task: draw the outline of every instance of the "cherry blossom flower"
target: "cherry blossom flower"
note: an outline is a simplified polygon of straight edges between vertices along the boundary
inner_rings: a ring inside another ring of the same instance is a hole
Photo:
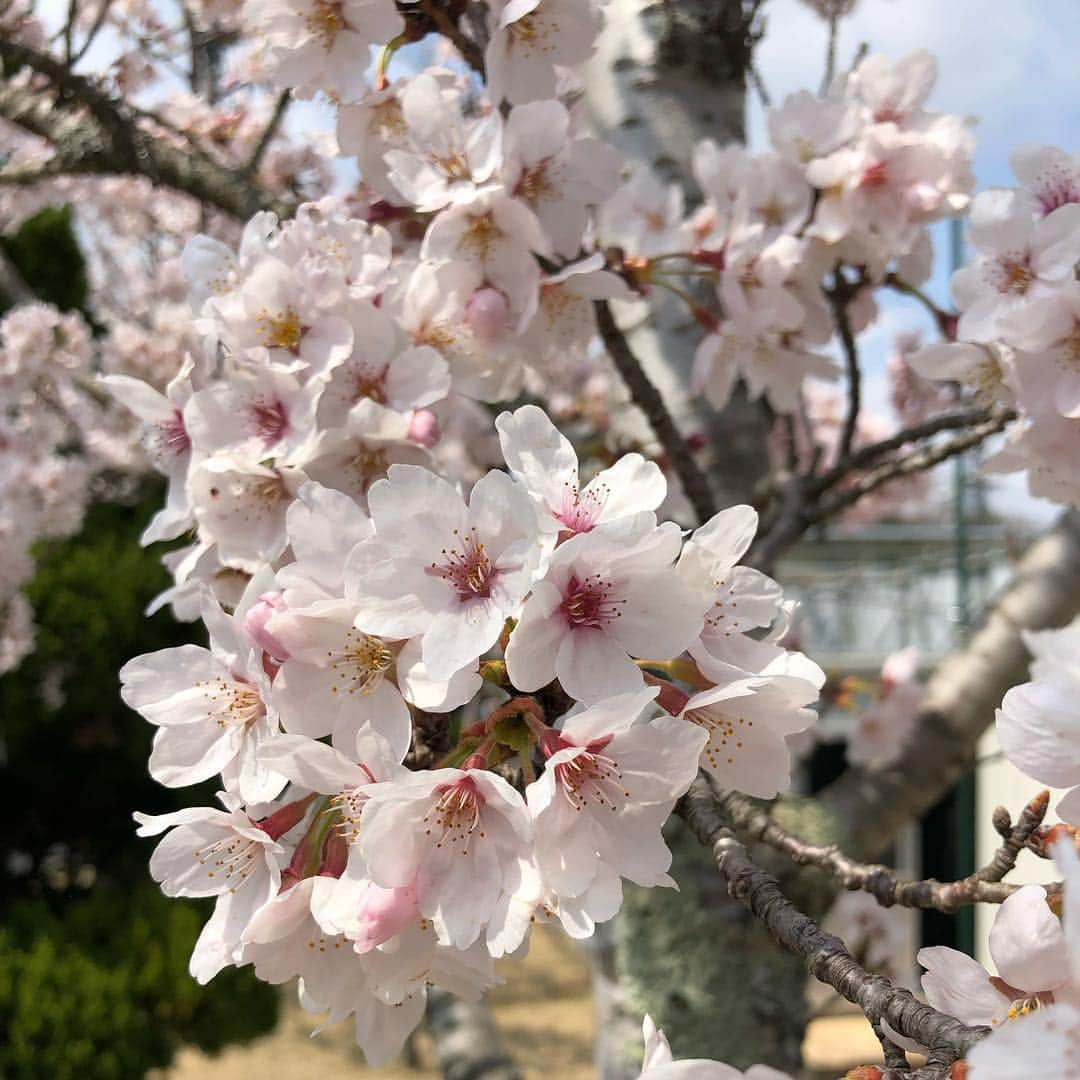
[[[806,679],[784,675],[738,679],[694,694],[686,702],[679,714],[681,718],[702,728],[708,735],[701,753],[701,766],[713,776],[721,788],[738,790],[758,798],[772,798],[790,785],[791,752],[784,738],[804,731],[815,722],[815,714],[806,706],[818,698],[818,688]]]
[[[290,466],[274,467],[261,464],[255,459],[223,453],[203,460],[188,476],[188,496],[202,537],[216,544],[217,554],[223,564],[250,573],[281,556],[286,546],[285,515],[295,494],[307,478],[303,472]]]
[[[613,917],[621,902],[623,876],[645,887],[674,884],[667,873],[672,857],[659,831],[679,796],[686,792],[697,771],[697,764],[705,739],[703,733],[668,717],[641,724],[634,723],[656,696],[655,688],[639,692],[616,696],[565,718],[559,731],[544,736],[541,746],[547,758],[543,775],[526,789],[529,810],[535,822],[537,860],[545,884],[557,899],[559,916],[567,932],[576,937],[590,936],[596,923]]]
[[[892,654],[883,662],[878,699],[858,714],[858,725],[847,743],[846,757],[851,764],[864,765],[874,762],[884,764],[896,759],[905,747],[912,732],[924,695],[924,686],[918,676],[920,658],[917,649],[908,648]]]
[[[212,808],[194,807],[164,815],[135,814],[139,836],[154,836],[171,829],[151,855],[150,872],[167,896],[218,897],[212,918],[205,924],[191,958],[191,972],[203,984],[224,967],[236,960],[242,933],[254,914],[275,895],[281,879],[277,857],[284,851],[276,838],[227,801],[225,811]]]
[[[491,38],[484,55],[489,93],[496,104],[504,97],[512,104],[555,98],[557,87],[556,66],[573,66],[584,62],[592,53],[595,40],[601,28],[601,19],[594,0],[502,0],[493,6]]]
[[[419,992],[396,1002],[387,1002],[375,991],[369,970],[344,934],[327,934],[312,915],[312,908],[320,905],[323,894],[334,886],[333,878],[315,876],[304,879],[266,903],[249,922],[242,937],[242,963],[252,963],[258,979],[277,985],[298,976],[302,981],[305,1004],[317,1011],[329,1013],[328,1025],[354,1016],[357,1040],[369,1064],[378,1068],[399,1054],[407,1038],[423,1016],[425,996]]]
[[[388,178],[405,200],[423,212],[435,211],[457,200],[470,201],[478,186],[490,179],[500,162],[502,126],[500,114],[495,110],[477,119],[466,121],[461,112],[460,91],[429,74],[422,73],[408,83],[400,97],[401,118],[408,131],[408,144],[400,149],[390,149],[383,156],[389,169]]]
[[[346,569],[360,613],[356,620],[356,629],[391,639],[420,638],[422,660],[430,677],[447,679],[474,661],[496,642],[506,618],[514,616],[532,583],[540,554],[534,510],[526,493],[503,474],[490,473],[473,487],[468,505],[451,485],[423,468],[392,465],[386,479],[373,485],[368,500],[376,536],[356,547]]]
[[[979,964],[962,952],[940,945],[921,949],[916,958],[927,970],[922,979],[923,990],[930,1005],[971,1025],[995,1026],[1032,1012],[1054,1000],[1054,993],[1070,979],[1063,926],[1047,905],[1045,889],[1037,885],[1024,885],[999,907],[989,938],[990,953],[998,972],[993,977]]]
[[[671,522],[657,527],[653,513],[641,512],[577,534],[556,549],[543,580],[534,585],[505,651],[507,667],[512,683],[521,690],[537,690],[556,678],[573,698],[589,703],[642,687],[644,678],[631,657],[673,657],[686,650],[702,626],[702,599],[684,586],[673,565],[680,546],[680,530]]]
[[[518,106],[510,111],[505,129],[500,177],[507,191],[530,207],[549,239],[553,250],[569,258],[578,253],[587,223],[587,208],[603,203],[618,188],[620,157],[614,149],[595,139],[573,137],[570,130],[571,118],[566,108],[556,100],[544,100]]]
[[[953,294],[962,312],[956,333],[964,340],[993,341],[1005,322],[1015,322],[1041,296],[1046,296],[1053,285],[1070,277],[1080,256],[1080,205],[1068,204],[1036,222],[1015,191],[998,189],[980,193],[973,202],[968,233],[978,255],[972,264],[957,271],[953,277]]]
[[[494,918],[502,894],[517,891],[518,861],[532,859],[533,828],[522,797],[505,780],[485,769],[441,769],[399,777],[366,789],[367,800],[361,815],[357,846],[371,880],[383,888],[415,887],[420,914],[432,920],[441,937],[460,950],[469,947]]]
[[[263,36],[272,58],[271,69],[275,80],[282,88],[292,88],[301,97],[313,95],[316,90],[322,90],[339,100],[353,100],[361,96],[366,88],[364,61],[369,45],[387,43],[403,29],[404,23],[391,0],[248,0],[243,11],[243,19]]]
[[[1073,789],[1058,803],[1057,812],[1065,821],[1080,823],[1080,741],[1077,737],[1077,692],[1080,685],[1080,667],[1076,659],[1077,638],[1080,633],[1080,622],[1074,622],[1063,629],[1026,633],[1023,638],[1035,658],[1032,669],[1032,680],[1012,688],[1006,693],[996,714],[996,729],[1005,754],[1020,770],[1042,783]]]
[[[1051,850],[1065,883],[1064,928],[1051,916],[1047,922],[1045,900],[1030,893],[1019,909],[1028,911],[1028,919],[1014,918],[1016,938],[1003,942],[1010,962],[1018,964],[1023,981],[1028,985],[1055,982],[1066,964],[1064,983],[1049,994],[1041,988],[1035,996],[1021,996],[1007,1010],[1008,1023],[999,1023],[989,1037],[976,1045],[966,1057],[972,1073],[982,1080],[1004,1080],[1036,1070],[1036,1074],[1064,1077],[1073,1074],[1080,1059],[1080,969],[1080,861],[1070,838],[1056,842]],[[1010,901],[1031,889],[1043,891],[1036,886],[1024,886]],[[976,984],[981,1003],[986,993]],[[1003,912],[995,920],[995,931]]]
[[[511,413],[501,413],[495,420],[503,453],[512,474],[527,490],[537,504],[542,530],[572,535],[589,532],[597,525],[657,509],[667,494],[666,480],[658,466],[635,453],[623,455],[615,465],[602,471],[582,487],[580,481],[577,455],[572,445],[558,430],[543,411],[535,406],[525,405]]]
[[[168,478],[168,490],[165,507],[158,512],[139,540],[143,544],[175,538],[191,525],[192,517],[185,487],[185,481],[192,454],[191,439],[186,426],[185,411],[192,395],[191,374],[194,365],[188,357],[162,394],[144,382],[130,376],[117,374],[102,376],[101,380],[115,399],[131,411],[145,426],[144,444],[155,468]]]
[[[211,631],[209,650],[192,644],[162,650],[130,660],[120,672],[124,703],[158,727],[149,764],[151,775],[165,786],[176,787],[197,783],[220,773],[228,789],[236,792],[244,802],[262,802],[279,794],[286,780],[260,762],[259,747],[278,730],[278,722],[261,656],[243,630],[210,599],[204,603],[202,615]]]

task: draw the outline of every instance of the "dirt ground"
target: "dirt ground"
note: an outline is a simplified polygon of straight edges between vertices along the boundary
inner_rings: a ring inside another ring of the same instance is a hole
[[[582,948],[552,928],[537,927],[527,959],[504,964],[501,973],[507,981],[489,996],[504,1042],[524,1068],[526,1080],[591,1080],[594,1025],[588,970]],[[235,1047],[214,1058],[195,1050],[182,1050],[171,1069],[153,1074],[153,1080],[369,1080],[438,1080],[430,1047],[422,1032],[416,1040],[416,1068],[400,1063],[378,1069],[367,1068],[353,1040],[351,1025],[346,1022],[311,1039],[312,1018],[298,1007],[290,987],[281,1021],[274,1032],[244,1047]],[[819,1019],[812,1024],[803,1050],[811,1076],[840,1077],[850,1065],[880,1060],[877,1042],[865,1021],[852,1015]]]

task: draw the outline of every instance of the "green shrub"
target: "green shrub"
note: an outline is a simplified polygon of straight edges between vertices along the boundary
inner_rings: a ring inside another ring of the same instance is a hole
[[[38,623],[37,650],[0,683],[0,1078],[131,1080],[168,1061],[178,1045],[189,1041],[210,1050],[257,1035],[273,1025],[277,1003],[276,990],[257,982],[249,971],[225,971],[203,989],[187,973],[188,957],[211,906],[165,899],[149,878],[147,863],[154,842],[135,837],[132,811],[167,812],[189,804],[212,804],[215,785],[170,792],[151,780],[146,768],[153,728],[120,702],[117,670],[133,655],[192,641],[194,627],[174,623],[167,611],[146,619],[144,607],[169,581],[157,551],[139,549],[137,537],[164,495],[157,485],[138,506],[93,505],[81,536],[41,547],[37,573],[28,590]]]
[[[63,311],[76,310],[87,316],[88,281],[85,262],[74,232],[72,207],[66,204],[58,207],[46,207],[24,220],[14,232],[0,239],[0,244],[26,284],[38,299],[53,304]]]
[[[22,902],[6,912],[0,939],[0,1074],[7,1080],[131,1080],[155,1066],[167,1066],[177,1046],[187,1043],[215,1052],[230,1042],[255,1036],[272,1026],[276,1013],[276,995],[244,971],[227,970],[208,988],[200,988],[186,973],[187,958],[209,909],[191,902],[166,900],[153,885],[141,885],[133,891],[108,885],[65,903],[62,919],[51,912],[45,900]]]

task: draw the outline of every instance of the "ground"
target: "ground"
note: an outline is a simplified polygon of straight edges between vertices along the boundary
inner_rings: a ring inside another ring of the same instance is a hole
[[[507,981],[489,996],[506,1046],[524,1066],[526,1080],[591,1080],[594,1023],[587,966],[582,948],[551,927],[538,927],[528,957],[522,962],[505,962],[500,971]],[[338,1025],[311,1040],[312,1018],[297,1007],[290,987],[281,1021],[274,1032],[246,1046],[233,1048],[214,1058],[194,1050],[181,1051],[171,1069],[157,1073],[154,1080],[307,1080],[435,1080],[437,1076],[429,1043],[421,1032],[416,1041],[416,1068],[400,1063],[378,1069],[367,1068],[354,1044],[349,1024]],[[850,1065],[878,1060],[877,1043],[867,1023],[854,1015],[823,1018],[812,1023],[804,1049],[808,1065],[821,1077],[840,1076]]]

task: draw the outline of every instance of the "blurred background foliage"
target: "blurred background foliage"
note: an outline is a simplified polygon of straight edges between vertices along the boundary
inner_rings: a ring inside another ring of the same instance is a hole
[[[211,1051],[272,1029],[276,1019],[278,993],[243,970],[228,970],[203,989],[187,973],[189,953],[210,910],[209,903],[165,899],[149,877],[147,863],[153,842],[135,838],[132,811],[167,812],[188,804],[213,802],[214,789],[169,791],[150,780],[146,763],[154,730],[119,700],[118,669],[133,655],[192,641],[195,627],[175,623],[166,609],[147,619],[143,609],[170,581],[160,562],[161,549],[141,550],[137,537],[163,500],[163,486],[150,483],[125,504],[93,504],[80,536],[42,546],[37,553],[37,574],[27,590],[38,626],[35,652],[0,683],[0,1076],[8,1080],[128,1080],[169,1062],[179,1044],[194,1044]],[[85,292],[85,268],[64,209],[39,212],[2,243],[37,294],[64,307],[78,307]]]

